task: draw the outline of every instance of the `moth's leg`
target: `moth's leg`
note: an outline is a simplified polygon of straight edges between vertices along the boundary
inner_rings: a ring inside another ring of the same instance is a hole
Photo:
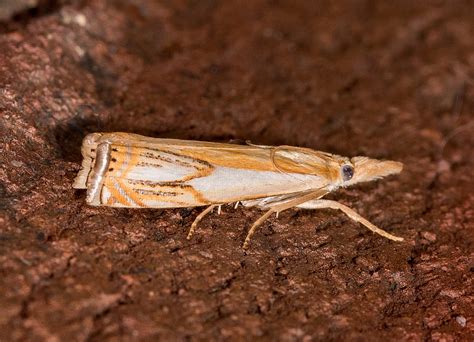
[[[285,210],[299,205],[314,199],[319,198],[327,194],[327,190],[323,189],[319,189],[309,193],[306,192],[301,194],[301,196],[290,199],[283,199],[279,201],[270,204],[270,209],[256,221],[254,223],[250,229],[246,237],[243,245],[243,249],[247,249],[251,238],[257,229],[263,222],[266,219],[273,213],[278,213]]]
[[[221,209],[222,205],[218,205],[218,212],[217,212],[219,216],[221,213]]]
[[[276,211],[272,210],[274,209],[270,209],[256,221],[254,223],[248,232],[243,245],[242,247],[243,249],[247,249],[251,238],[255,232],[258,227],[272,214]]]
[[[384,237],[394,241],[403,241],[404,239],[400,237],[395,236],[379,228],[361,216],[352,209],[338,202],[330,200],[316,199],[318,200],[312,200],[301,204],[297,206],[298,208],[309,209],[321,209],[325,208],[336,209],[340,210],[353,220],[362,224],[372,231]]]
[[[190,240],[192,236],[196,229],[198,223],[209,213],[218,205],[211,205],[208,207],[196,217],[189,230],[187,237],[188,240]]]

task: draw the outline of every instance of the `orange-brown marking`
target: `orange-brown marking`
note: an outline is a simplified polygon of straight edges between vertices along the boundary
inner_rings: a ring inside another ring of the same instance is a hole
[[[127,199],[117,190],[111,180],[106,178],[104,183],[104,187],[106,187],[109,192],[114,199],[116,201],[123,205],[128,207],[131,206],[131,202],[130,204]]]
[[[128,157],[129,158],[128,163],[126,168],[122,173],[120,177],[116,179],[116,181],[121,190],[134,202],[135,202],[137,206],[145,207],[146,206],[142,201],[139,194],[137,194],[132,190],[134,189],[129,189],[129,187],[123,183],[123,179],[127,179],[126,178],[128,174],[136,165],[138,161],[138,155],[133,153],[130,153],[130,151],[126,151],[126,157]]]
[[[111,153],[110,158],[116,160],[108,169],[113,168],[113,171],[107,170],[104,185],[110,193],[110,196],[107,202],[108,203],[112,197],[114,201],[119,203],[127,207],[132,205],[124,195],[116,188],[115,183],[122,178],[126,170],[122,172],[122,168],[126,161],[127,154],[119,151],[118,150],[115,145],[111,146],[113,152]],[[122,184],[117,184],[124,193],[132,200],[134,199],[127,193]],[[118,152],[120,153],[113,153]],[[116,177],[113,176],[116,175]]]
[[[114,197],[110,196],[109,197],[107,200],[106,204],[109,206],[115,206],[113,205],[117,203]]]
[[[170,188],[173,191],[179,194],[175,197],[169,196],[162,196],[150,194],[139,194],[140,198],[144,199],[153,200],[162,200],[163,202],[188,203],[189,205],[189,201],[185,202],[177,200],[176,197],[179,197],[184,196],[186,193],[191,195],[195,200],[197,204],[206,204],[210,203],[201,193],[194,189],[191,185],[185,184],[181,182],[176,182],[153,186],[142,184],[137,183],[129,185],[134,189],[141,190],[146,190],[150,189],[157,190],[164,192],[169,192]]]

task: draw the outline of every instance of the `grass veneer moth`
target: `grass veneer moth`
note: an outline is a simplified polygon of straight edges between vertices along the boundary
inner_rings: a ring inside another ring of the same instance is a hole
[[[77,175],[73,187],[77,189],[87,189],[86,203],[95,206],[126,207],[131,208],[168,208],[208,206],[192,223],[187,238],[190,239],[198,224],[213,208],[230,203],[240,203],[248,208],[254,206],[267,210],[251,227],[243,245],[244,249],[248,248],[249,242],[256,229],[272,214],[291,208],[316,209],[328,208],[341,210],[353,220],[362,224],[375,233],[394,241],[402,241],[403,238],[395,236],[377,227],[346,206],[336,201],[321,199],[327,194],[339,188],[373,180],[401,172],[403,166],[401,162],[376,160],[365,157],[348,158],[306,148],[287,146],[237,145],[233,144],[154,138],[126,133],[92,133],[84,138],[81,151],[83,156],[82,168]]]

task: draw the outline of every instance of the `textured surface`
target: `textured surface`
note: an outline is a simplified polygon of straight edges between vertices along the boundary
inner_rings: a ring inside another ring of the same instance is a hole
[[[25,22],[4,23],[0,40],[0,340],[106,340],[114,337],[180,339],[192,336],[203,339],[254,338],[309,341],[313,339],[404,340],[473,340],[473,273],[474,199],[473,190],[474,102],[474,8],[470,1],[428,2],[398,1],[394,7],[377,1],[188,1],[90,1],[61,2]],[[382,239],[334,211],[289,211],[267,221],[255,236],[246,255],[240,247],[250,224],[261,212],[223,207],[223,214],[206,217],[192,241],[185,240],[186,231],[200,209],[154,210],[128,210],[86,207],[84,193],[70,188],[80,164],[80,141],[87,132],[124,130],[151,136],[222,141],[247,138],[256,143],[298,145],[350,156],[359,155],[403,161],[406,170],[399,176],[345,190],[331,195],[389,231],[407,238],[404,244]]]

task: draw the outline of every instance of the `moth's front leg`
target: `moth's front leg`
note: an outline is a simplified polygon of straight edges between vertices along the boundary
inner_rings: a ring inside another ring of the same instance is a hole
[[[353,220],[362,224],[372,231],[384,237],[394,241],[403,241],[404,239],[400,237],[395,236],[379,228],[361,216],[352,209],[338,202],[330,200],[319,199],[313,200],[297,205],[298,208],[309,209],[325,209],[327,208],[340,210]]]

